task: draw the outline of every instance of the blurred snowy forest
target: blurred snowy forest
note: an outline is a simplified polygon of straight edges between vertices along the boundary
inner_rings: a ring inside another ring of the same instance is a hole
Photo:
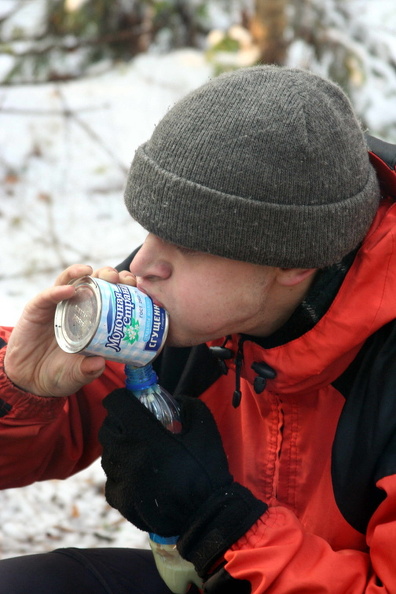
[[[284,64],[310,69],[337,81],[348,93],[365,127],[373,134],[396,143],[396,3],[389,0],[111,0],[0,0],[0,324],[13,325],[27,299],[49,284],[66,265],[75,262],[87,262],[95,267],[119,263],[144,238],[144,231],[130,219],[123,204],[122,193],[128,166],[138,145],[149,137],[157,121],[181,96],[221,72],[258,63]],[[146,539],[106,506],[103,495],[103,475],[98,463],[71,479],[0,492],[0,556],[4,557],[65,546],[126,546],[141,545]]]

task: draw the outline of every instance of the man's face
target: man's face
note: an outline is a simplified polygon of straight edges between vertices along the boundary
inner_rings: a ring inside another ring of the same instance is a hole
[[[200,252],[187,250],[164,241],[150,233],[129,268],[137,278],[137,287],[148,295],[157,303],[168,311],[170,319],[168,344],[175,346],[192,346],[233,333],[245,333],[259,336],[268,334],[272,329],[276,309],[274,301],[276,294],[275,279],[277,269],[228,259]]]

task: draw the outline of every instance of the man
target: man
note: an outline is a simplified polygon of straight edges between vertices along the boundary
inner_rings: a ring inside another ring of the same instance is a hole
[[[98,275],[112,282],[134,283],[169,311],[170,325],[168,344],[156,362],[161,384],[180,397],[183,432],[173,436],[122,388],[121,366],[92,357],[65,355],[56,345],[51,327],[56,303],[73,295],[69,280],[93,271],[85,266],[72,266],[59,277],[57,284],[30,303],[8,342],[2,385],[3,411],[2,486],[14,486],[45,478],[67,476],[90,463],[101,451],[96,437],[105,415],[102,398],[108,413],[100,431],[108,501],[138,528],[165,536],[179,535],[178,548],[182,556],[193,563],[209,593],[396,592],[396,504],[395,293],[394,202],[381,194],[361,130],[347,98],[337,86],[305,71],[264,66],[242,70],[215,79],[181,100],[161,121],[150,140],[138,149],[130,170],[124,199],[131,214],[150,232],[130,264],[130,271],[100,270]],[[137,584],[140,554],[132,551],[66,551],[0,562],[0,583],[7,583],[7,592],[23,592],[21,581],[40,584],[28,592],[77,592],[88,579],[90,592],[168,592],[148,566],[140,571],[148,578]],[[59,590],[64,567],[74,577],[73,585]]]

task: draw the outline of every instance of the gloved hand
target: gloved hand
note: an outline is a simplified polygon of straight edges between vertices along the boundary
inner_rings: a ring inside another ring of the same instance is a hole
[[[203,402],[195,398],[184,397],[180,399],[182,432],[178,434],[171,433],[126,389],[117,389],[104,399],[104,404],[109,413],[98,435],[103,448],[102,465],[107,476],[106,497],[109,504],[118,509],[125,518],[142,530],[165,536],[179,535],[177,546],[182,556],[192,562],[203,578],[211,566],[238,538],[242,536],[267,509],[267,505],[254,497],[248,489],[235,482],[229,471],[219,432],[210,411]]]

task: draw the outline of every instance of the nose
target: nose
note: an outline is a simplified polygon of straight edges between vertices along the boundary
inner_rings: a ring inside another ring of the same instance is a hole
[[[135,256],[130,265],[130,270],[138,279],[151,281],[162,280],[166,280],[171,275],[172,267],[170,262],[167,257],[166,243],[156,236],[150,233],[146,238],[142,246]]]

